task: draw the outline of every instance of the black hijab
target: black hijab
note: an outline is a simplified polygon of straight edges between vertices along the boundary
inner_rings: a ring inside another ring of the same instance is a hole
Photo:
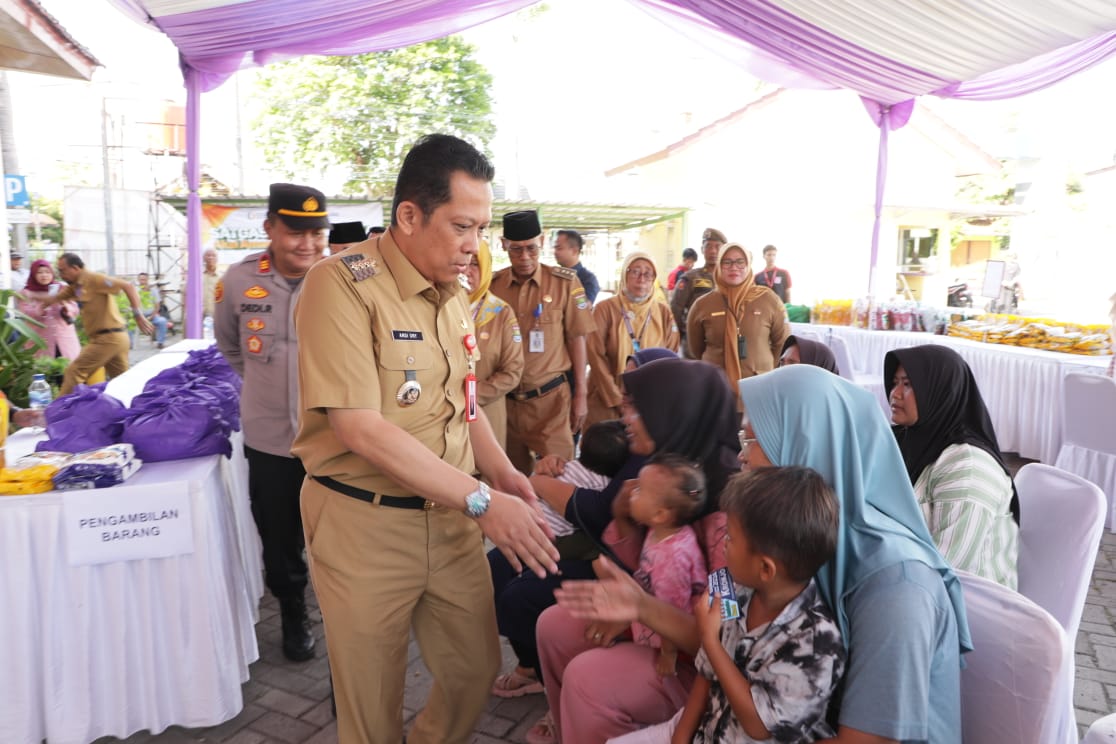
[[[1011,473],[1002,456],[990,417],[971,370],[965,361],[953,350],[942,345],[931,344],[887,352],[884,362],[884,385],[889,398],[893,388],[896,369],[902,365],[913,390],[918,411],[918,421],[911,427],[892,426],[912,485],[926,467],[936,462],[946,447],[956,444],[968,444],[982,449],[994,458],[1011,480]],[[1012,480],[1013,495],[1010,508],[1015,522],[1019,521],[1018,497]]]
[[[792,346],[798,346],[801,363],[819,367],[838,375],[840,374],[834,354],[826,345],[812,340],[791,335],[784,343],[780,357]]]
[[[648,362],[637,369],[622,375],[623,386],[656,446],[656,452],[670,452],[679,454],[701,464],[706,476],[708,491],[707,512],[719,509],[719,494],[729,476],[740,469],[735,456],[739,450],[739,417],[737,413],[735,396],[720,368],[702,361],[666,358]]]

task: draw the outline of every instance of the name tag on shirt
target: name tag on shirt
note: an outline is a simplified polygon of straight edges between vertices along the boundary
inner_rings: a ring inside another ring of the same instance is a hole
[[[529,352],[540,353],[544,351],[544,332],[539,329],[529,331]]]
[[[392,330],[391,333],[393,339],[399,341],[423,341],[423,334],[421,331],[401,330]]]

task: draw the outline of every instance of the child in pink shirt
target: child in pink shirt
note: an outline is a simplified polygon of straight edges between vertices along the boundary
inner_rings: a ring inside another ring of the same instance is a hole
[[[617,509],[612,527],[622,540],[642,528],[646,533],[641,551],[639,567],[634,576],[648,593],[687,612],[692,612],[692,598],[706,589],[707,569],[704,554],[691,523],[701,512],[705,499],[705,475],[696,464],[679,455],[665,453],[653,456],[640,471],[637,484],[631,492],[625,515],[623,507]],[[635,643],[661,649],[655,668],[662,677],[676,675],[677,650],[648,627],[636,622],[630,627]]]

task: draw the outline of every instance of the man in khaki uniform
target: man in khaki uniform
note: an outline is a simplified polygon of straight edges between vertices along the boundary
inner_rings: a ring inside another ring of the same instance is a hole
[[[579,430],[587,413],[586,369],[587,365],[586,336],[596,331],[589,301],[574,269],[546,266],[537,259],[542,245],[542,231],[537,212],[525,210],[504,214],[502,243],[513,265],[494,274],[490,291],[508,303],[515,311],[524,340],[525,364],[520,387],[508,394],[507,413],[508,417],[507,450],[509,458],[522,473],[532,473],[534,456],[557,455],[568,461],[574,458],[573,432]]]
[[[76,298],[79,304],[83,328],[88,340],[77,357],[66,367],[60,394],[69,394],[79,384],[85,384],[102,366],[110,379],[128,370],[129,339],[125,322],[117,307],[114,295],[123,292],[129,300],[137,326],[145,334],[151,334],[154,328],[143,312],[138,291],[130,282],[85,269],[83,261],[77,254],[67,252],[60,256],[57,264],[58,274],[67,284],[58,293],[43,301],[44,306]]]
[[[705,228],[702,238],[702,248],[704,263],[702,267],[688,271],[677,280],[670,304],[678,327],[682,333],[681,346],[684,356],[688,355],[688,344],[686,340],[687,319],[689,311],[696,300],[714,289],[715,285],[714,276],[720,248],[727,242],[725,235],[719,230],[712,228]]]
[[[398,175],[390,230],[325,259],[309,272],[296,312],[302,418],[293,449],[309,473],[302,490],[302,508],[311,573],[325,624],[341,744],[397,744],[401,741],[407,649],[412,628],[435,683],[407,738],[410,744],[462,744],[470,740],[500,665],[492,585],[484,553],[485,535],[519,568],[524,563],[539,575],[557,571],[557,558],[528,480],[511,465],[493,435],[475,393],[476,340],[465,293],[459,282],[491,219],[491,164],[473,146],[450,135],[427,135],[410,150]],[[478,471],[492,487],[474,478]]]

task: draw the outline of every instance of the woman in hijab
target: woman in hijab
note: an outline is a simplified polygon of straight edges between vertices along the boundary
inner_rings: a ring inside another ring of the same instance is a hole
[[[779,363],[779,367],[795,364],[807,364],[823,368],[835,374],[840,374],[834,354],[825,344],[805,338],[790,335],[785,341]]]
[[[624,371],[629,357],[644,348],[661,347],[676,351],[679,346],[679,333],[669,305],[659,298],[655,290],[657,270],[650,255],[635,251],[624,260],[620,273],[621,292],[595,305],[593,313],[598,333],[588,336],[587,351],[590,368],[587,417],[584,428],[600,421],[620,418],[620,376]]]
[[[52,358],[59,357],[72,361],[80,352],[81,346],[73,324],[79,312],[77,304],[71,301],[44,306],[40,301],[56,294],[63,287],[56,279],[51,262],[39,258],[32,263],[28,278],[21,293],[23,298],[18,305],[20,311],[44,325],[35,329],[45,342],[45,346],[36,353],[36,357]]]
[[[1018,523],[1018,502],[1010,472],[1001,455],[991,420],[970,368],[954,350],[940,345],[927,345],[888,352],[885,357],[885,382],[892,413],[893,430],[925,522],[941,553],[955,566],[1013,589],[1017,589]]]
[[[660,677],[655,671],[654,651],[632,643],[613,644],[626,625],[607,621],[586,623],[558,607],[551,607],[539,617],[537,637],[545,687],[555,726],[562,741],[584,744],[601,744],[609,738],[669,719],[683,704],[694,679],[693,659],[679,665],[676,677]],[[716,566],[723,565],[724,517],[718,510],[720,493],[729,477],[737,470],[738,430],[733,394],[719,369],[698,360],[668,359],[654,362],[622,375],[625,394],[622,412],[633,456],[644,457],[660,452],[675,452],[700,464],[706,476],[708,498],[702,523],[694,526],[705,542],[707,557]],[[694,617],[645,594],[642,601],[652,607],[645,624],[692,656],[699,642]],[[575,493],[565,514],[572,521],[579,518],[603,531],[613,515],[611,504],[607,510]],[[614,546],[615,553],[625,564],[639,557],[640,544]],[[627,493],[616,496],[619,504]]]
[[[501,448],[506,447],[506,394],[517,387],[521,379],[524,363],[521,333],[514,313],[504,301],[489,292],[492,277],[490,248],[482,241],[476,255],[472,257],[465,274],[470,288],[469,298],[480,357],[475,373],[477,378],[477,396]]]
[[[687,322],[687,340],[691,357],[712,363],[723,369],[730,383],[774,369],[790,332],[784,305],[771,290],[756,284],[746,250],[738,243],[728,243],[721,248],[715,273],[716,288],[696,301],[690,311]]]

